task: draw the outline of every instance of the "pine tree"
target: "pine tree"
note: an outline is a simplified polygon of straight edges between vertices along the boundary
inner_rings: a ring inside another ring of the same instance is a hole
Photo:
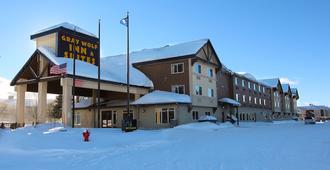
[[[57,96],[55,100],[55,102],[53,108],[51,112],[51,116],[54,118],[59,119],[62,117],[62,96],[61,94]]]

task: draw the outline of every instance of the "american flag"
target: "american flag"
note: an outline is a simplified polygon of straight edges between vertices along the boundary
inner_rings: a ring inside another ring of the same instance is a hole
[[[56,65],[52,66],[50,69],[50,74],[53,75],[58,75],[65,74],[67,70],[67,65],[65,62],[64,64]]]

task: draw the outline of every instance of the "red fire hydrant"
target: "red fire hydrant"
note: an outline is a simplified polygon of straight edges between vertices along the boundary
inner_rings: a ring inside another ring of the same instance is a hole
[[[83,134],[84,141],[86,142],[90,141],[89,140],[90,133],[87,128],[82,134]]]

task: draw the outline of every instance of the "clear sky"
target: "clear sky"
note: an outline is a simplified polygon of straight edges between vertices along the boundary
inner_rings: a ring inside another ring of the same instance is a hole
[[[126,15],[126,11],[130,11],[131,50],[137,50],[145,48],[159,47],[164,45],[206,38],[210,39],[222,63],[234,71],[250,72],[258,78],[266,78],[281,77],[292,83],[292,87],[298,87],[300,95],[299,105],[310,103],[330,105],[330,0],[248,0],[229,0],[225,1],[219,0],[159,0],[155,1],[135,0],[119,0],[115,1],[109,0],[100,1],[72,0],[41,1],[33,0],[5,0],[0,2],[0,57],[0,76],[11,80],[35,49],[35,45],[29,36],[39,30],[65,21],[73,23],[97,35],[97,22],[100,17],[102,21],[101,48],[102,56],[124,53],[126,46],[125,29],[118,21]]]

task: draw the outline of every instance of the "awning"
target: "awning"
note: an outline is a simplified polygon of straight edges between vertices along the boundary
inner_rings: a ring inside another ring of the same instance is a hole
[[[242,105],[237,101],[229,98],[222,98],[218,100],[220,102],[229,104],[233,106],[237,106],[238,107]]]

